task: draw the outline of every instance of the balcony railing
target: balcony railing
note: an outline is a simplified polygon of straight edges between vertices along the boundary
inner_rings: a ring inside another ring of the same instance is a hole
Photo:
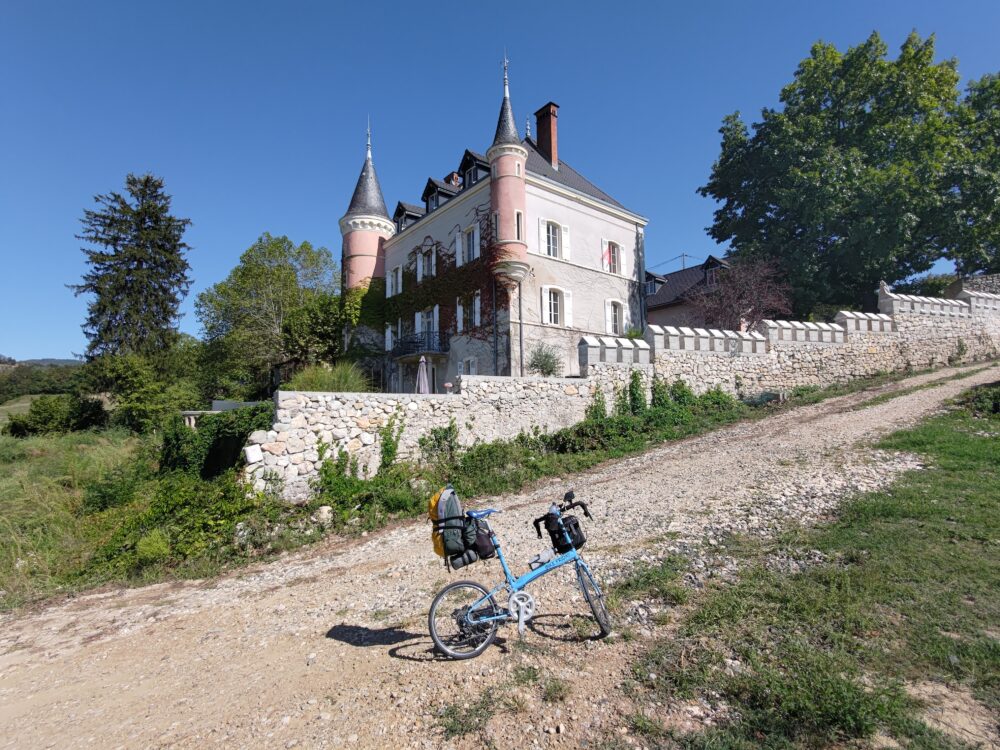
[[[436,331],[425,331],[420,333],[411,334],[401,337],[396,341],[391,353],[393,357],[398,357],[429,353],[448,353],[450,344],[450,337],[448,333]]]

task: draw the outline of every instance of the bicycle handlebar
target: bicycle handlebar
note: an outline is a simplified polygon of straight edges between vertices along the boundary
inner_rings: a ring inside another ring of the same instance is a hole
[[[574,501],[572,492],[568,492],[565,498],[571,501],[559,506],[561,513],[578,507],[582,508],[586,518],[593,520],[593,518],[586,503],[582,501]],[[545,521],[548,515],[547,514],[533,520],[533,525],[536,531],[538,538],[542,539],[541,523]]]

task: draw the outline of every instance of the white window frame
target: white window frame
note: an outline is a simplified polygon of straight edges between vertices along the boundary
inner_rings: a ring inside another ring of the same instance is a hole
[[[561,258],[561,228],[558,223],[551,221],[547,221],[545,225],[545,244],[543,248],[543,254],[548,257],[557,258]]]
[[[402,273],[401,266],[396,266],[391,269],[389,278],[386,284],[386,297],[392,297],[402,292]]]
[[[608,241],[608,271],[615,275],[623,275],[621,245],[612,241]]]
[[[520,162],[515,161],[515,176],[520,178],[521,174],[521,166]]]
[[[470,226],[462,233],[462,265],[471,262],[475,257],[475,226]]]
[[[458,363],[458,371],[460,375],[477,375],[477,357],[469,357],[462,360]]]
[[[572,294],[570,290],[558,286],[542,285],[541,290],[541,301],[540,318],[542,325],[554,327],[573,328]],[[551,294],[558,294],[559,307],[556,322],[552,322]]]
[[[627,300],[612,298],[605,300],[605,331],[607,335],[622,337],[626,335],[630,318],[630,312]],[[617,308],[620,313],[620,318],[616,317],[615,309]],[[616,322],[618,325],[619,330],[615,332]]]
[[[515,211],[515,218],[516,240],[523,242],[524,240],[524,219],[522,211]]]

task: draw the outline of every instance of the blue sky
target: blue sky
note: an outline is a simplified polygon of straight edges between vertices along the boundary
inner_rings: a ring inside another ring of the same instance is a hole
[[[484,151],[492,137],[500,100],[500,61],[505,46],[511,61],[512,98],[519,125],[548,99],[560,104],[560,156],[624,204],[649,218],[647,250],[651,267],[683,252],[698,258],[721,250],[706,234],[714,204],[696,194],[719,150],[717,128],[725,114],[737,109],[753,120],[763,106],[772,106],[813,42],[821,38],[845,49],[878,29],[894,52],[909,32],[936,33],[939,57],[957,57],[963,82],[1000,69],[996,32],[1000,25],[1000,2],[874,2],[525,3],[138,2],[62,2],[3,0],[0,4],[0,316],[0,353],[20,358],[69,356],[86,348],[80,328],[87,303],[64,287],[79,280],[85,265],[75,233],[95,194],[121,189],[127,172],[150,171],[164,178],[177,215],[189,217],[193,290],[183,306],[182,330],[197,334],[193,295],[225,277],[243,250],[265,231],[327,246],[339,256],[338,219],[344,212],[363,159],[365,118],[372,115],[376,164],[387,202],[418,199],[427,176],[441,177],[456,166],[465,146]],[[657,268],[674,270],[679,260]]]

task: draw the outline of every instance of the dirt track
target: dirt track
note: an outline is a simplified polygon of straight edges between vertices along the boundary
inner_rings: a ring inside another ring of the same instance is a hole
[[[359,540],[329,540],[305,551],[215,581],[174,583],[87,595],[0,620],[0,748],[87,747],[438,747],[444,744],[433,717],[436,706],[476,695],[499,681],[514,660],[526,658],[510,647],[515,634],[469,664],[435,661],[423,621],[432,593],[449,578],[430,548],[427,525],[414,521]],[[591,505],[598,520],[584,525],[591,540],[583,551],[600,571],[611,571],[626,557],[644,552],[637,544],[667,532],[699,544],[726,530],[767,534],[785,522],[816,519],[851,491],[884,485],[913,461],[874,452],[864,445],[880,435],[916,422],[966,387],[1000,378],[1000,366],[868,407],[856,406],[878,393],[943,378],[956,371],[943,371],[732,427],[607,464],[586,473],[483,503],[508,510],[494,523],[516,568],[542,547],[528,523],[568,486]],[[548,663],[563,664],[570,675],[586,669],[591,695],[574,697],[557,709],[528,707],[527,718],[507,718],[507,723],[528,725],[526,744],[574,747],[586,736],[612,728],[616,719],[612,687],[619,681],[631,647],[568,639],[561,619],[585,606],[559,573],[535,590],[543,618],[526,640],[546,649]],[[497,566],[475,565],[465,576],[486,582],[499,578]],[[545,733],[546,723],[567,725],[563,733]],[[514,730],[496,726],[498,739]]]

